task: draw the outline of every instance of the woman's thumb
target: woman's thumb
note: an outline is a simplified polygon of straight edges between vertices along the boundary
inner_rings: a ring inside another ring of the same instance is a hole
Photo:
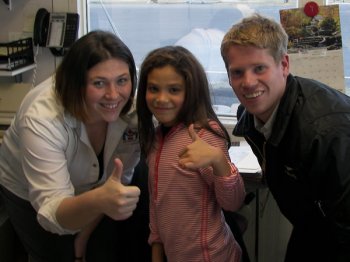
[[[114,160],[115,167],[112,173],[111,178],[115,181],[116,181],[120,182],[121,180],[122,173],[123,169],[123,164],[120,159],[116,158]]]

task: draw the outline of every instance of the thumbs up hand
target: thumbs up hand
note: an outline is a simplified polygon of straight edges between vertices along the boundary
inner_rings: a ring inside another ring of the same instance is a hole
[[[123,165],[120,159],[117,158],[115,159],[114,160],[115,167],[111,176],[110,175],[110,179],[114,180],[116,182],[122,183],[121,182],[122,173],[123,169]]]
[[[192,123],[188,129],[189,135],[193,142],[187,146],[180,152],[179,157],[179,163],[182,168],[192,169],[192,170],[213,165],[215,161],[216,151],[217,153],[218,149],[210,145],[201,139],[197,134],[194,129],[194,125]]]
[[[103,208],[104,213],[110,217],[115,220],[122,220],[126,219],[131,216],[136,207],[140,194],[140,189],[135,186],[126,186],[121,183],[121,178],[123,169],[123,165],[120,159],[114,159],[115,167],[112,174],[105,183],[100,189],[104,192],[102,194],[101,204]]]
[[[189,135],[191,138],[193,142],[201,140],[199,136],[197,134],[194,129],[194,125],[192,124],[191,124],[188,129]]]
[[[180,152],[179,157],[179,164],[182,168],[187,169],[194,170],[200,168],[204,168],[210,166],[213,168],[214,175],[221,176],[226,176],[230,175],[231,166],[228,162],[224,153],[220,147],[211,146],[203,140],[198,136],[194,129],[194,125],[192,124],[188,127],[189,135],[192,139],[192,143],[187,146]]]

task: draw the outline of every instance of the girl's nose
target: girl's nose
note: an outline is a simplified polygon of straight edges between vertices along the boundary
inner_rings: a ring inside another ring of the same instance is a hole
[[[161,94],[160,92],[157,98],[157,101],[162,102],[167,102],[168,101],[168,97],[165,92],[161,92]]]
[[[162,92],[160,93],[159,93],[155,100],[155,101],[157,105],[162,104],[168,103],[169,101],[169,99],[167,95],[163,92]]]

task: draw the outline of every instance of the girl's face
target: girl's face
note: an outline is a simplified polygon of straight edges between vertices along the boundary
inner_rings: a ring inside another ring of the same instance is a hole
[[[85,101],[86,103],[88,116],[89,118],[87,122],[91,124],[103,121],[106,122],[112,122],[117,120],[123,108],[128,101],[132,90],[132,83],[130,74],[128,64],[119,59],[112,58],[97,64],[88,71],[87,78],[87,85],[85,97]]]
[[[185,82],[182,76],[176,72],[172,66],[167,65],[163,67],[153,69],[148,75],[147,81],[146,100],[147,105],[149,109],[158,121],[165,126],[169,127],[175,125],[178,121],[178,114],[181,109],[185,99]]]

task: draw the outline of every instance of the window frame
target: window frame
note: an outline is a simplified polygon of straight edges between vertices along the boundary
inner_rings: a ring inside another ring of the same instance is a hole
[[[82,27],[82,32],[87,33],[91,28],[91,23],[89,19],[89,6],[91,1],[78,0],[79,4],[78,8],[81,15]],[[218,113],[219,117],[228,128],[230,130],[232,129],[237,120],[235,115],[229,115],[225,114],[219,115]],[[345,68],[350,62],[350,56],[345,63],[344,60],[344,70],[346,90],[346,94],[350,94],[350,75],[345,75]],[[279,2],[281,1],[274,0],[268,1],[256,0],[254,1],[250,1],[244,2],[245,4],[250,2],[253,5],[263,5],[269,7],[273,3]],[[326,0],[326,5],[333,4],[345,5],[349,5],[350,8],[350,0],[337,1],[335,0]],[[298,8],[298,0],[293,0],[293,6],[287,6],[286,8]],[[346,31],[350,33],[350,24],[346,25],[342,24],[342,35],[343,33],[343,28],[347,28]],[[343,38],[343,49],[345,47],[345,42]],[[118,2],[124,2],[125,4],[126,0],[122,0]],[[140,3],[145,3],[145,1],[137,1]],[[136,0],[132,0],[133,3],[137,2]],[[94,1],[100,3],[104,1],[102,1]],[[350,49],[349,45],[345,48],[349,49]],[[237,1],[235,2],[242,3],[241,1]],[[286,3],[289,0],[285,0]],[[268,4],[264,5],[264,2]],[[196,5],[193,2],[192,5]],[[212,3],[208,3],[209,6]],[[345,57],[344,50],[343,52]],[[224,1],[227,3],[228,1]],[[302,0],[299,1],[302,2]],[[119,1],[114,1],[117,2]],[[147,1],[150,2],[152,1]],[[233,2],[235,1],[230,1]],[[277,17],[272,17],[275,18]],[[228,83],[228,78],[227,81]],[[232,89],[231,90],[233,93]]]

